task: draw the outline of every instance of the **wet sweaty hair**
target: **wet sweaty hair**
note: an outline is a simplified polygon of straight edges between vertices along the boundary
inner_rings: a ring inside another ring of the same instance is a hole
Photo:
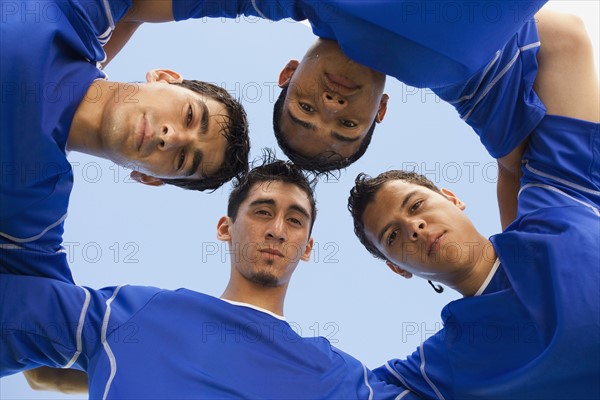
[[[162,179],[164,183],[174,185],[186,189],[203,191],[208,190],[215,190],[228,181],[247,172],[248,168],[248,156],[250,147],[248,123],[246,112],[240,102],[234,99],[229,92],[219,86],[205,82],[193,80],[183,80],[182,83],[173,83],[213,99],[224,105],[227,112],[225,124],[222,124],[220,132],[227,140],[225,151],[224,160],[218,171],[213,175],[199,179]]]
[[[255,185],[267,182],[281,182],[295,185],[307,194],[310,205],[310,223],[309,236],[312,229],[317,214],[313,180],[309,180],[303,171],[293,163],[289,161],[284,161],[275,159],[272,153],[268,152],[263,158],[260,166],[255,167],[246,174],[237,178],[233,184],[233,189],[230,194],[228,204],[227,215],[235,222],[240,206],[247,197],[250,191]]]
[[[350,211],[354,225],[354,232],[360,241],[371,254],[375,257],[386,261],[387,259],[366,236],[363,216],[367,206],[373,202],[377,193],[385,183],[396,180],[405,181],[403,182],[419,185],[441,194],[441,192],[437,186],[423,175],[411,171],[395,170],[391,170],[382,173],[373,178],[361,172],[355,179],[355,185],[350,191],[350,195],[348,199],[348,210]]]
[[[337,171],[350,165],[364,155],[371,141],[376,124],[375,119],[372,123],[357,151],[351,157],[344,157],[333,151],[327,151],[313,157],[307,157],[292,149],[287,142],[286,135],[280,128],[283,107],[287,94],[289,85],[284,87],[274,105],[273,114],[273,128],[278,145],[288,158],[302,169],[315,173],[326,173],[332,171]]]

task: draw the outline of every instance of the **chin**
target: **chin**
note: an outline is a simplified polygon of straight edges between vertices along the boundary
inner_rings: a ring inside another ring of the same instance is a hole
[[[279,278],[273,274],[268,272],[258,272],[253,274],[250,278],[251,281],[262,286],[267,287],[275,287],[280,286]]]

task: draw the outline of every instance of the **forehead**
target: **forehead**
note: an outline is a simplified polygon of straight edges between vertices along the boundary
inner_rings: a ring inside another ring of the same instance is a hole
[[[284,208],[288,208],[295,205],[304,208],[309,214],[311,211],[310,201],[306,192],[298,186],[294,184],[280,181],[267,181],[263,182],[255,183],[250,189],[247,197],[240,206],[244,207],[248,207],[254,202],[264,200],[273,200],[276,206]]]

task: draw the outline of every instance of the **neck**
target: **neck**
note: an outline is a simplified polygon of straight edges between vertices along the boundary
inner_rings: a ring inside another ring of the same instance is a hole
[[[101,135],[101,126],[105,107],[110,100],[114,101],[118,88],[122,84],[101,80],[95,80],[88,89],[84,98],[78,107],[73,118],[67,142],[67,151],[76,151],[101,157],[104,153]]]
[[[285,297],[288,285],[287,283],[276,287],[269,287],[240,278],[232,275],[228,284],[220,298],[234,301],[247,303],[267,310],[278,315],[283,316],[283,310]]]
[[[473,296],[481,286],[490,272],[496,259],[496,253],[491,243],[488,239],[481,237],[478,246],[474,246],[469,257],[468,268],[462,268],[462,273],[453,273],[453,277],[444,283],[460,293],[465,297]]]

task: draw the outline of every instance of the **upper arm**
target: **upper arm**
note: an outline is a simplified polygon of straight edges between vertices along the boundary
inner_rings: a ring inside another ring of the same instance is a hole
[[[527,139],[507,155],[497,160],[498,164],[497,195],[498,205],[500,214],[501,224],[503,230],[516,219],[518,206],[518,195],[520,188],[520,179],[522,175],[521,168],[523,155],[527,145]]]
[[[30,387],[34,390],[55,391],[68,394],[88,393],[88,378],[86,373],[78,370],[70,369],[64,369],[45,367],[40,367],[28,371],[24,371],[24,375]]]
[[[130,22],[137,22],[141,23],[146,22],[165,22],[174,21],[173,8],[172,0],[133,0],[132,5],[121,21]]]
[[[107,66],[129,41],[137,29],[145,22],[168,22],[174,20],[171,0],[133,0],[131,8],[127,12],[117,23],[110,39],[104,47],[106,55],[106,60],[103,64],[103,68]]]
[[[600,92],[598,88],[598,77],[595,65],[592,43],[581,19],[572,15],[545,10],[541,10],[536,15],[537,26],[541,45],[538,55],[538,72],[534,85],[534,89],[546,107],[548,114],[564,116],[595,122],[600,122]]]
[[[0,274],[0,291],[2,295],[0,306],[0,324],[2,331],[0,342],[2,350],[0,354],[0,377],[42,365],[62,367],[74,361],[77,356],[79,362],[84,362],[86,358],[81,332],[78,328],[81,322],[81,316],[89,296],[83,289],[74,285],[50,279],[37,277]],[[93,324],[89,319],[86,323]]]

